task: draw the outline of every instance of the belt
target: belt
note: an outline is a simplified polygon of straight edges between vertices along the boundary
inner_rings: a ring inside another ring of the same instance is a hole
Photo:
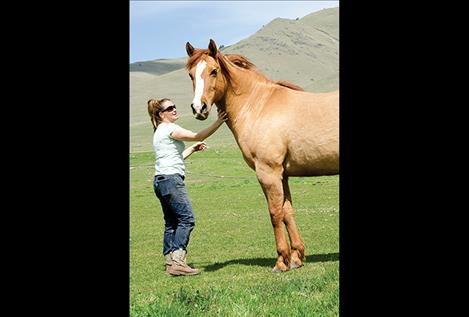
[[[182,178],[182,180],[185,180],[185,176],[180,174],[158,174],[153,176],[156,178],[158,177],[162,177],[169,176],[169,177],[176,176],[180,176],[178,177]]]

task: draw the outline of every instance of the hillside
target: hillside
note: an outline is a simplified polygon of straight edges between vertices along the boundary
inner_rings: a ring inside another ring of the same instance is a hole
[[[222,53],[235,53],[244,55],[254,63],[260,71],[273,80],[288,80],[312,92],[320,92],[336,90],[339,85],[339,8],[319,10],[296,20],[276,18],[249,37],[237,43],[223,48]],[[212,112],[206,121],[194,120],[189,106],[193,97],[192,85],[184,67],[187,57],[180,58],[138,62],[130,64],[130,152],[151,151],[151,138],[153,130],[147,112],[147,100],[151,98],[158,98],[169,97],[177,104],[180,117],[178,123],[188,129],[196,131],[209,125],[216,116],[216,112]],[[237,146],[229,129],[224,126],[208,139],[207,143],[213,147],[224,146]],[[219,42],[214,38],[218,46],[226,44]],[[185,47],[185,42],[180,44]]]
[[[129,68],[130,72],[142,72],[156,75],[160,75],[180,69],[184,67],[186,62],[186,58],[182,58],[178,59],[159,59],[152,61],[142,61],[131,63]]]
[[[223,53],[238,53],[247,57],[265,74],[270,78],[276,80],[288,80],[304,88],[308,87],[308,91],[319,92],[338,89],[339,64],[338,59],[339,40],[338,35],[338,8],[333,9],[325,9],[306,16],[298,20],[283,19],[279,18],[275,19],[251,36],[227,48]]]

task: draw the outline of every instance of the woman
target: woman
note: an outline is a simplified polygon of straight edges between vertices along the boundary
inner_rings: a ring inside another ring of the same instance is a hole
[[[199,270],[189,267],[186,262],[186,255],[190,234],[195,224],[194,213],[184,184],[185,172],[184,160],[194,152],[206,149],[206,144],[202,141],[211,135],[228,119],[225,112],[219,111],[217,120],[209,127],[196,133],[181,127],[174,122],[178,119],[177,107],[170,99],[164,98],[159,100],[152,99],[148,100],[148,111],[154,128],[153,145],[156,156],[154,183],[154,191],[161,204],[164,216],[165,224],[163,246],[163,253],[165,260],[166,272],[172,275],[193,275],[198,274]],[[199,141],[186,149],[183,141]]]

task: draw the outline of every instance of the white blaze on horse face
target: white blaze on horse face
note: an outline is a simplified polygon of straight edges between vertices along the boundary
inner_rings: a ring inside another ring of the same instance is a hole
[[[203,94],[204,88],[204,81],[201,76],[201,75],[207,64],[206,61],[201,61],[197,64],[196,69],[195,76],[196,84],[195,91],[195,95],[192,103],[193,103],[194,108],[199,111],[201,108],[201,99]]]

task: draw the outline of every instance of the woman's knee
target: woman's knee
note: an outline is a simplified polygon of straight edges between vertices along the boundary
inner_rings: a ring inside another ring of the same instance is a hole
[[[180,219],[179,220],[178,226],[183,226],[189,228],[193,228],[195,225],[195,220],[193,216],[192,217],[188,216],[190,217],[183,217]]]

